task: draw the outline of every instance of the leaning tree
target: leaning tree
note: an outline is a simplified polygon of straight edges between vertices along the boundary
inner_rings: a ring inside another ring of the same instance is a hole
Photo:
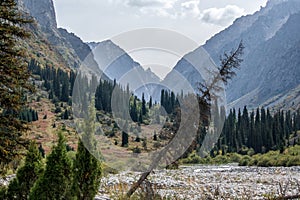
[[[209,111],[211,108],[212,103],[217,97],[218,91],[221,90],[220,86],[220,82],[227,84],[229,80],[233,78],[236,75],[234,71],[235,69],[239,68],[242,61],[241,57],[243,54],[244,47],[242,41],[241,41],[236,49],[231,51],[230,53],[224,53],[223,57],[221,57],[221,62],[220,66],[217,71],[217,73],[212,72],[212,79],[207,83],[199,83],[199,90],[198,101],[200,109],[200,118],[199,122],[205,121],[209,120]],[[147,178],[151,173],[157,166],[159,162],[171,152],[173,147],[172,145],[166,145],[158,154],[154,159],[146,172],[142,173],[142,174],[137,182],[133,184],[129,191],[128,191],[126,195],[129,199],[132,194],[136,191]],[[188,148],[188,151],[195,148],[195,142],[192,142],[191,148]],[[192,129],[192,127],[187,127],[188,129]]]

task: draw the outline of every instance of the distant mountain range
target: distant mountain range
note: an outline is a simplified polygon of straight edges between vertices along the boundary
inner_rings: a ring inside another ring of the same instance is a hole
[[[93,42],[88,44],[92,50],[94,56],[97,63],[102,71],[112,80],[117,79],[115,80],[125,86],[128,84],[131,90],[134,91],[137,96],[141,97],[143,92],[145,93],[145,97],[149,98],[150,91],[154,89],[156,85],[148,84],[149,83],[159,83],[160,81],[159,77],[152,72],[150,68],[146,70],[137,62],[132,59],[124,50],[110,40],[106,40],[98,43]]]
[[[174,89],[179,83],[178,76],[184,77],[196,90],[198,82],[202,81],[202,77],[187,60],[192,59],[197,59],[197,54],[204,49],[208,52],[213,61],[218,65],[220,56],[236,47],[242,39],[245,49],[241,69],[237,70],[237,74],[226,88],[229,107],[242,107],[246,105],[252,108],[259,106],[269,106],[287,109],[294,109],[300,105],[300,23],[300,0],[269,0],[268,4],[252,15],[244,16],[238,19],[229,27],[214,36],[203,45],[183,57],[160,84],[171,85]],[[85,44],[80,38],[64,29],[57,28],[54,6],[52,0],[19,0],[20,6],[37,20],[37,25],[33,27],[36,39],[40,41],[45,37],[45,47],[38,49],[39,46],[29,45],[33,52],[38,52],[45,55],[44,59],[51,59],[46,62],[57,62],[70,68],[76,68],[83,62],[89,66],[91,71],[107,75],[107,79],[115,79],[124,85],[129,84],[132,90],[136,91],[139,96],[144,92],[159,97],[159,90],[163,88],[151,83],[156,83],[161,80],[150,70],[144,70],[142,66],[131,58],[123,49],[109,40],[98,43]],[[46,56],[52,52],[53,56]]]

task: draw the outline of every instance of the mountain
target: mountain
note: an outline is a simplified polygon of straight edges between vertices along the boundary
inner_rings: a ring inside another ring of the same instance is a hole
[[[21,9],[25,12],[32,16],[35,21],[34,25],[30,27],[33,37],[34,38],[29,41],[26,44],[33,53],[42,54],[43,59],[52,59],[56,57],[55,62],[50,62],[50,64],[61,65],[66,68],[78,68],[83,62],[88,63],[89,68],[94,72],[101,73],[97,64],[94,59],[90,49],[88,45],[83,42],[80,38],[64,29],[58,28],[57,25],[55,11],[54,6],[52,0],[18,0],[18,4]],[[40,55],[35,58],[41,62]],[[52,55],[48,55],[50,51],[53,52]],[[40,48],[40,46],[44,46],[44,48]],[[34,43],[39,43],[35,46]]]
[[[125,87],[128,83],[131,90],[136,92],[139,97],[142,93],[149,94],[149,92],[152,88],[151,84],[146,83],[159,83],[160,81],[159,77],[154,74],[150,69],[145,70],[140,64],[132,59],[122,48],[115,44],[111,40],[107,40],[98,43],[94,42],[88,44],[92,50],[93,54],[95,55],[95,59],[102,71],[112,80],[116,79],[116,81],[120,83]],[[148,97],[148,95],[145,96]]]
[[[190,63],[183,62],[186,57],[195,55],[194,60],[198,50],[204,48],[209,54],[218,67],[220,63],[219,57],[225,52],[228,52],[237,47],[238,43],[242,40],[245,47],[241,69],[237,70],[237,74],[226,88],[227,100],[230,107],[243,107],[245,104],[252,108],[262,105],[267,106],[275,106],[274,97],[283,96],[291,91],[295,91],[300,84],[300,64],[299,45],[300,39],[299,35],[300,29],[299,23],[300,17],[300,1],[296,0],[270,0],[267,5],[252,15],[244,16],[238,19],[229,27],[214,36],[199,48],[183,57],[176,65],[174,69],[185,77],[191,84],[196,89],[197,82],[201,81],[201,78]],[[170,81],[174,80],[171,71],[164,81]],[[267,103],[272,101],[272,105]],[[294,102],[294,106],[299,105]]]
[[[102,74],[102,72],[99,67],[97,63],[94,58],[94,56],[89,46],[85,43],[77,36],[73,33],[69,33],[66,29],[60,28],[58,30],[61,36],[67,41],[70,46],[71,44],[71,49],[73,49],[78,57],[79,57],[80,61],[88,66],[91,71],[99,75],[100,74]],[[107,79],[106,75],[105,78]],[[77,67],[76,65],[75,68]]]

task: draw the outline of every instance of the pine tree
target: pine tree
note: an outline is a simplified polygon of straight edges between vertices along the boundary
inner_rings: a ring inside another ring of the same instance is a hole
[[[100,158],[99,151],[97,148],[97,144],[94,138],[95,126],[95,119],[96,115],[94,97],[89,107],[87,118],[85,119],[82,136],[81,140],[79,140],[78,145],[78,149],[76,154],[76,158],[73,165],[73,174],[72,189],[71,193],[74,199],[81,200],[90,200],[94,199],[100,185],[102,170],[101,162],[98,160]],[[97,157],[96,159],[95,154]]]
[[[267,146],[267,150],[271,150],[273,148],[274,144],[274,140],[272,132],[272,127],[273,119],[270,113],[269,109],[267,109],[266,122],[266,127],[268,142]]]
[[[32,21],[31,20],[27,20],[18,9],[17,4],[15,0],[2,0],[0,3],[0,61],[0,78],[1,82],[0,89],[0,158],[1,161],[0,166],[0,174],[4,173],[4,169],[6,165],[19,156],[20,152],[23,151],[27,143],[22,136],[27,129],[26,124],[22,123],[18,115],[26,101],[23,97],[25,91],[33,91],[34,87],[28,80],[30,76],[25,60],[26,55],[25,50],[19,43],[20,41],[30,37],[29,33],[25,30],[24,26]]]
[[[133,121],[136,122],[138,121],[138,117],[137,104],[137,98],[135,95],[133,102],[133,103],[130,108],[130,115]]]
[[[255,143],[254,141],[254,149],[256,153],[261,153],[262,147],[262,143],[261,128],[260,117],[260,113],[259,108],[257,108],[255,118],[255,124],[254,139]]]
[[[149,105],[149,109],[151,109],[153,105],[152,104],[152,97],[150,95]]]
[[[54,94],[59,100],[61,96],[60,82],[58,70],[55,70],[54,68],[53,75],[53,79],[52,86]]]
[[[160,102],[161,106],[165,107],[163,106],[165,106],[164,98],[165,100],[164,94],[165,96],[165,91],[163,90],[161,90],[161,101]]]
[[[35,143],[31,143],[25,160],[24,166],[18,169],[16,176],[10,183],[8,187],[7,196],[9,200],[15,199],[22,200],[26,200],[28,199],[31,187],[33,186],[35,182],[42,173],[43,172],[43,168],[42,157]]]
[[[143,123],[143,117],[142,110],[140,110],[139,117],[138,116],[138,121],[140,124]]]
[[[153,140],[156,141],[157,141],[157,136],[156,131],[154,131]]]
[[[59,136],[58,143],[53,149],[51,153],[47,158],[46,164],[46,168],[44,173],[37,181],[32,189],[30,193],[29,200],[50,200],[65,199],[68,197],[68,193],[70,189],[71,179],[71,162],[67,156],[66,145],[65,139],[62,133],[59,131],[58,138]]]
[[[61,97],[61,101],[68,102],[69,98],[69,80],[67,75],[66,75],[63,80],[62,89]]]
[[[142,108],[141,109],[142,115],[146,115],[147,113],[146,102],[144,96],[144,92],[142,95]]]
[[[124,131],[122,131],[122,142],[121,146],[124,147],[128,147],[128,134]]]
[[[261,112],[260,127],[260,133],[262,140],[262,153],[265,153],[267,151],[268,147],[267,148],[269,140],[267,133],[267,130],[266,113],[264,108],[261,108]]]
[[[246,106],[244,106],[242,117],[242,125],[241,125],[243,130],[244,131],[242,131],[244,135],[243,138],[244,138],[243,143],[244,144],[246,145],[248,141],[249,137],[249,128],[250,124],[249,126],[250,122],[249,117],[248,110]]]
[[[62,116],[62,119],[68,120],[69,118],[69,114],[68,109],[65,109],[65,110]]]

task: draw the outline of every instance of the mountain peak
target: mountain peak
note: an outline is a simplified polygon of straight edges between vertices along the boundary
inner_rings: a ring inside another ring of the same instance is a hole
[[[28,10],[31,16],[35,18],[42,28],[46,28],[47,29],[57,27],[56,16],[53,1],[51,0],[18,0],[18,4],[19,4],[24,7]]]
[[[220,64],[219,58],[225,52],[229,52],[233,49],[242,41],[245,47],[243,58],[243,62],[240,69],[236,71],[237,74],[228,85],[226,91],[227,100],[233,107],[243,107],[245,104],[252,108],[261,105],[269,99],[280,94],[285,94],[295,87],[300,84],[299,80],[299,50],[298,52],[300,42],[299,35],[300,28],[299,23],[300,18],[296,13],[300,12],[300,0],[270,0],[265,7],[263,7],[258,11],[251,15],[244,16],[238,19],[229,27],[214,36],[202,47],[197,49],[204,48],[209,54],[216,64]],[[185,77],[194,87],[201,78],[191,66],[182,59],[167,76],[165,80],[175,80],[172,76],[173,71],[176,70]],[[193,56],[193,54],[188,54],[183,57]]]

